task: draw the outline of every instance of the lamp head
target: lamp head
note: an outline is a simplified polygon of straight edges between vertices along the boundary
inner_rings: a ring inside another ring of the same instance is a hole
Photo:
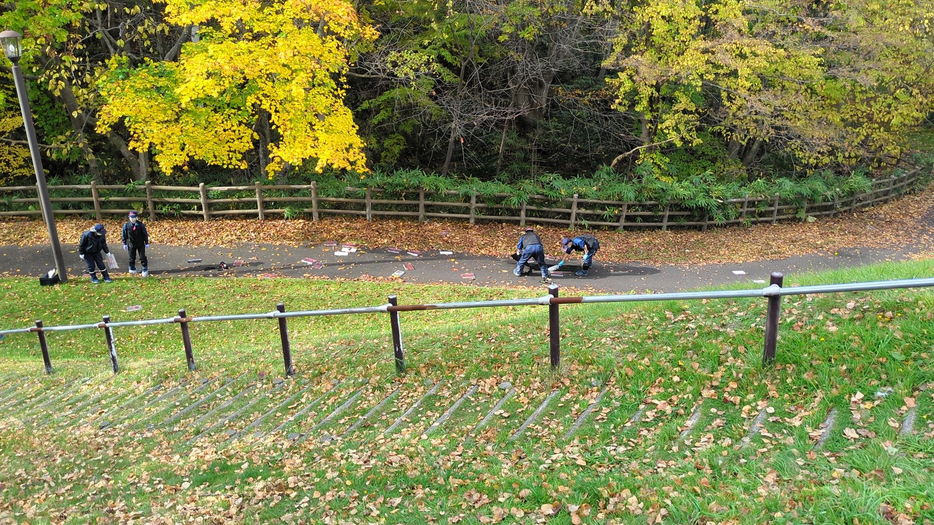
[[[0,33],[0,43],[7,58],[16,63],[21,58],[22,54],[21,41],[22,35],[15,31],[10,30],[6,30]]]

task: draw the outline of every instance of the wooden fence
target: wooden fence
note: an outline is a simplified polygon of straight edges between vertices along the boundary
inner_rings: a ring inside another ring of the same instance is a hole
[[[258,182],[250,186],[207,187],[203,183],[196,187],[154,185],[150,182],[135,186],[111,185],[58,185],[49,187],[56,215],[76,214],[90,216],[102,222],[105,215],[124,215],[133,208],[155,220],[160,216],[201,216],[205,221],[228,215],[255,216],[261,221],[270,216],[310,215],[315,222],[325,215],[347,215],[364,217],[369,222],[375,217],[410,217],[423,222],[431,218],[463,219],[474,225],[478,221],[517,222],[521,227],[530,224],[551,224],[556,226],[618,229],[687,227],[702,228],[734,224],[771,223],[794,218],[828,216],[888,201],[905,193],[923,177],[918,169],[897,176],[873,180],[870,191],[842,198],[835,194],[820,202],[783,202],[777,194],[773,197],[749,197],[724,201],[722,218],[711,217],[709,213],[654,201],[632,202],[584,199],[575,194],[571,198],[556,199],[536,194],[518,208],[506,204],[509,194],[489,196],[465,195],[455,192],[404,191],[395,199],[380,199],[386,192],[380,189],[346,188],[346,195],[362,195],[362,197],[321,197],[316,182],[306,185],[264,185]],[[36,186],[0,187],[0,217],[19,216],[41,216]]]

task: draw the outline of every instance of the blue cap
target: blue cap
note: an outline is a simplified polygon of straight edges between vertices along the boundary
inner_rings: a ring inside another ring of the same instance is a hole
[[[93,228],[94,231],[101,234],[106,234],[106,231],[104,225],[100,223],[97,223]]]

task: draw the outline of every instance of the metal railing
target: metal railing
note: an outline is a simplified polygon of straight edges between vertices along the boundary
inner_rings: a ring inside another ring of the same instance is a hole
[[[41,320],[37,320],[34,327],[0,330],[0,336],[22,333],[37,333],[47,374],[53,372],[45,333],[97,328],[105,330],[106,341],[114,373],[120,371],[113,332],[113,328],[176,323],[180,325],[188,370],[197,370],[188,324],[195,322],[278,319],[285,372],[288,377],[294,374],[287,324],[287,318],[302,317],[389,313],[396,371],[401,374],[405,372],[405,361],[399,312],[523,306],[549,306],[549,344],[551,369],[556,370],[560,365],[560,305],[710,299],[731,299],[765,297],[768,301],[762,361],[764,367],[775,360],[781,297],[786,296],[929,287],[934,286],[934,278],[924,278],[782,288],[783,274],[775,272],[771,274],[771,284],[764,288],[752,289],[646,294],[560,297],[557,285],[550,285],[548,295],[532,298],[408,305],[399,305],[395,295],[390,295],[386,304],[376,306],[287,312],[283,303],[279,303],[274,311],[261,313],[191,317],[182,308],[176,317],[145,320],[112,322],[109,316],[104,316],[102,322],[78,325],[44,326]]]

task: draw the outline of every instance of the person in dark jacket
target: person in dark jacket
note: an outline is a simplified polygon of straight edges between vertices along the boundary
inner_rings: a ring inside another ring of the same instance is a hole
[[[561,241],[561,246],[565,254],[562,260],[562,264],[573,251],[580,251],[584,252],[581,270],[574,273],[579,276],[586,276],[593,263],[593,258],[600,246],[598,241],[594,235],[584,235],[573,238],[563,238]]]
[[[525,232],[519,239],[517,246],[517,252],[520,256],[516,267],[513,272],[517,277],[521,275],[523,266],[533,257],[539,265],[542,277],[542,282],[547,283],[551,282],[549,278],[549,273],[545,263],[545,256],[541,240],[532,227],[527,227]]]
[[[128,251],[129,257],[129,261],[128,266],[130,274],[136,274],[136,258],[138,253],[141,266],[143,278],[149,276],[148,265],[148,260],[146,254],[146,249],[149,248],[149,240],[147,228],[140,219],[136,211],[131,211],[128,215],[128,220],[124,225],[122,229],[122,241],[124,251]]]
[[[95,284],[100,282],[96,275],[96,269],[99,268],[104,282],[109,283],[113,282],[108,273],[107,268],[104,262],[102,253],[109,254],[110,252],[106,242],[106,231],[103,225],[98,223],[88,231],[83,233],[79,241],[78,252],[80,258],[86,262],[91,282]]]

